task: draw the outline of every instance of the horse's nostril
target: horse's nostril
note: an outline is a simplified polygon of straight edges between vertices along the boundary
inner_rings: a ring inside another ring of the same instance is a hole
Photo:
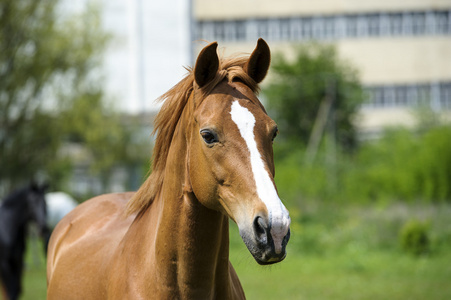
[[[291,236],[290,229],[288,229],[288,232],[284,238],[282,243],[283,247],[284,245],[285,247],[290,239],[290,234]]]
[[[254,231],[256,236],[258,240],[262,242],[265,240],[266,240],[267,229],[267,225],[263,218],[261,217],[256,217],[254,220]]]

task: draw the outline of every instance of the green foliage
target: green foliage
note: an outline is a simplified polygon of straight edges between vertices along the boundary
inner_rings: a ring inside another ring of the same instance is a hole
[[[411,220],[404,225],[400,231],[399,238],[402,249],[406,251],[415,255],[419,255],[428,253],[430,249],[430,239],[428,233],[428,226],[424,223],[420,222],[416,220]]]
[[[279,192],[286,201],[294,204],[306,199],[310,201],[318,201],[364,203],[376,202],[405,201],[442,202],[451,200],[451,127],[443,125],[421,132],[416,132],[401,128],[387,130],[380,139],[364,143],[352,156],[337,149],[333,154],[325,147],[321,148],[316,160],[312,162],[307,162],[305,149],[301,146],[295,144],[283,143],[275,147],[276,171],[276,180]]]
[[[58,117],[58,112],[44,109],[44,102],[53,97],[61,102],[71,101],[75,94],[88,91],[83,85],[93,66],[94,58],[103,47],[105,40],[93,18],[87,18],[83,26],[74,27],[68,19],[57,20],[56,14],[57,0],[24,1],[4,0],[0,2],[0,117],[0,149],[2,165],[0,172],[0,179],[3,185],[11,187],[23,181],[29,180],[40,171],[53,164],[61,144],[61,125],[65,122]],[[96,41],[83,38],[88,34],[99,37]],[[52,169],[64,169],[59,166]]]
[[[268,109],[278,122],[282,138],[307,144],[321,104],[329,96],[332,102],[332,111],[328,118],[334,125],[338,143],[347,148],[353,148],[356,142],[355,129],[352,122],[359,105],[364,101],[364,94],[356,72],[348,63],[340,60],[334,47],[321,44],[309,44],[296,47],[295,60],[290,60],[280,55],[275,55],[272,64],[271,71],[273,75],[271,84],[262,91],[268,100]]]
[[[68,142],[86,145],[89,151],[92,160],[91,169],[95,171],[106,169],[114,164],[115,160],[120,156],[118,152],[124,149],[111,149],[111,145],[120,145],[122,137],[124,134],[123,129],[119,126],[118,117],[114,112],[105,107],[101,94],[95,94],[91,95],[81,95],[72,102],[68,108],[61,112],[61,117],[66,121],[62,125],[64,130],[67,134],[66,138]],[[85,125],[89,123],[89,128]]]
[[[21,1],[11,0],[0,0],[0,162],[0,189],[8,190],[33,178],[38,174],[43,175],[50,181],[53,187],[60,189],[70,174],[74,160],[67,153],[71,145],[77,144],[86,150],[86,163],[90,165],[91,170],[107,181],[113,167],[119,163],[136,163],[137,158],[127,141],[132,141],[131,126],[123,126],[112,105],[106,100],[102,90],[99,67],[109,37],[100,27],[99,11],[96,7],[88,6],[82,13],[75,15],[61,14],[57,15],[58,0]],[[144,148],[134,143],[139,149]]]
[[[360,178],[362,197],[378,200],[385,198],[409,200],[413,201],[419,199],[426,201],[440,201],[451,200],[451,189],[449,183],[451,179],[451,134],[451,126],[440,126],[419,134],[404,129],[388,130],[382,139],[366,145],[361,150],[356,161],[359,169],[354,172],[354,181]]]

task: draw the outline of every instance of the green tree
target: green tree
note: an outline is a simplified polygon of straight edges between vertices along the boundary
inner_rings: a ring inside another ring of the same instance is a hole
[[[352,149],[356,143],[356,131],[352,121],[359,106],[364,101],[364,94],[355,69],[348,63],[340,59],[335,48],[329,45],[313,43],[311,44],[301,45],[296,48],[294,59],[289,59],[279,54],[273,59],[272,68],[272,80],[267,88],[262,90],[268,101],[268,108],[278,121],[282,138],[307,145],[315,134],[318,140],[327,131],[331,132],[335,137],[338,143],[345,149]],[[316,126],[316,131],[312,129]]]
[[[7,190],[32,178],[38,174],[44,173],[54,186],[60,186],[71,170],[71,157],[63,154],[62,147],[71,143],[78,143],[83,145],[91,157],[92,170],[107,175],[112,166],[127,155],[126,146],[121,142],[130,133],[120,125],[118,116],[106,100],[102,90],[101,73],[99,69],[101,58],[109,37],[101,28],[98,9],[88,6],[86,10],[77,15],[66,15],[59,9],[57,0],[0,0],[0,172],[0,188]]]

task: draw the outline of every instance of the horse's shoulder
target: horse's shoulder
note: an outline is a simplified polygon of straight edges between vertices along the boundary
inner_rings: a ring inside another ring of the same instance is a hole
[[[100,195],[90,199],[84,202],[80,205],[97,205],[118,206],[123,207],[134,194],[136,192],[125,192],[123,193],[113,193]]]
[[[85,232],[97,232],[108,227],[113,227],[118,223],[131,223],[125,215],[124,212],[125,206],[128,200],[134,193],[123,193],[121,194],[109,194],[101,195],[85,201],[77,206],[62,219],[57,225],[51,237],[62,239],[60,238],[66,239],[70,237],[77,239],[87,233]]]
[[[90,199],[85,201],[80,204],[67,215],[68,218],[72,219],[76,216],[80,215],[85,216],[96,214],[97,216],[102,215],[121,212],[124,209],[127,202],[132,196],[135,192],[129,192],[125,193],[120,193],[104,194]]]
[[[86,256],[97,259],[108,259],[112,254],[133,220],[133,216],[126,216],[124,213],[125,206],[129,198],[132,197],[133,193],[124,193],[120,194],[107,194],[95,197],[82,203],[75,208],[62,219],[55,228],[53,232],[49,243],[48,260],[48,280],[51,280],[54,271],[59,260],[64,258],[66,260],[62,265],[71,265],[74,273],[85,267],[83,263],[78,262],[75,258],[82,254]],[[101,252],[97,250],[104,248]]]

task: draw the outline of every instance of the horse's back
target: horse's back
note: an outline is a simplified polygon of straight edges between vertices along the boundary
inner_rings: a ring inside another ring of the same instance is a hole
[[[113,254],[133,220],[133,216],[125,217],[123,212],[127,201],[132,197],[133,193],[125,193],[121,194],[107,194],[88,200],[77,207],[63,218],[58,224],[53,232],[49,243],[47,267],[48,299],[68,299],[72,296],[79,299],[82,294],[89,295],[89,298],[103,298],[106,291],[100,288],[106,286],[106,278],[108,268],[111,264],[111,258]],[[99,284],[102,280],[105,284]]]

